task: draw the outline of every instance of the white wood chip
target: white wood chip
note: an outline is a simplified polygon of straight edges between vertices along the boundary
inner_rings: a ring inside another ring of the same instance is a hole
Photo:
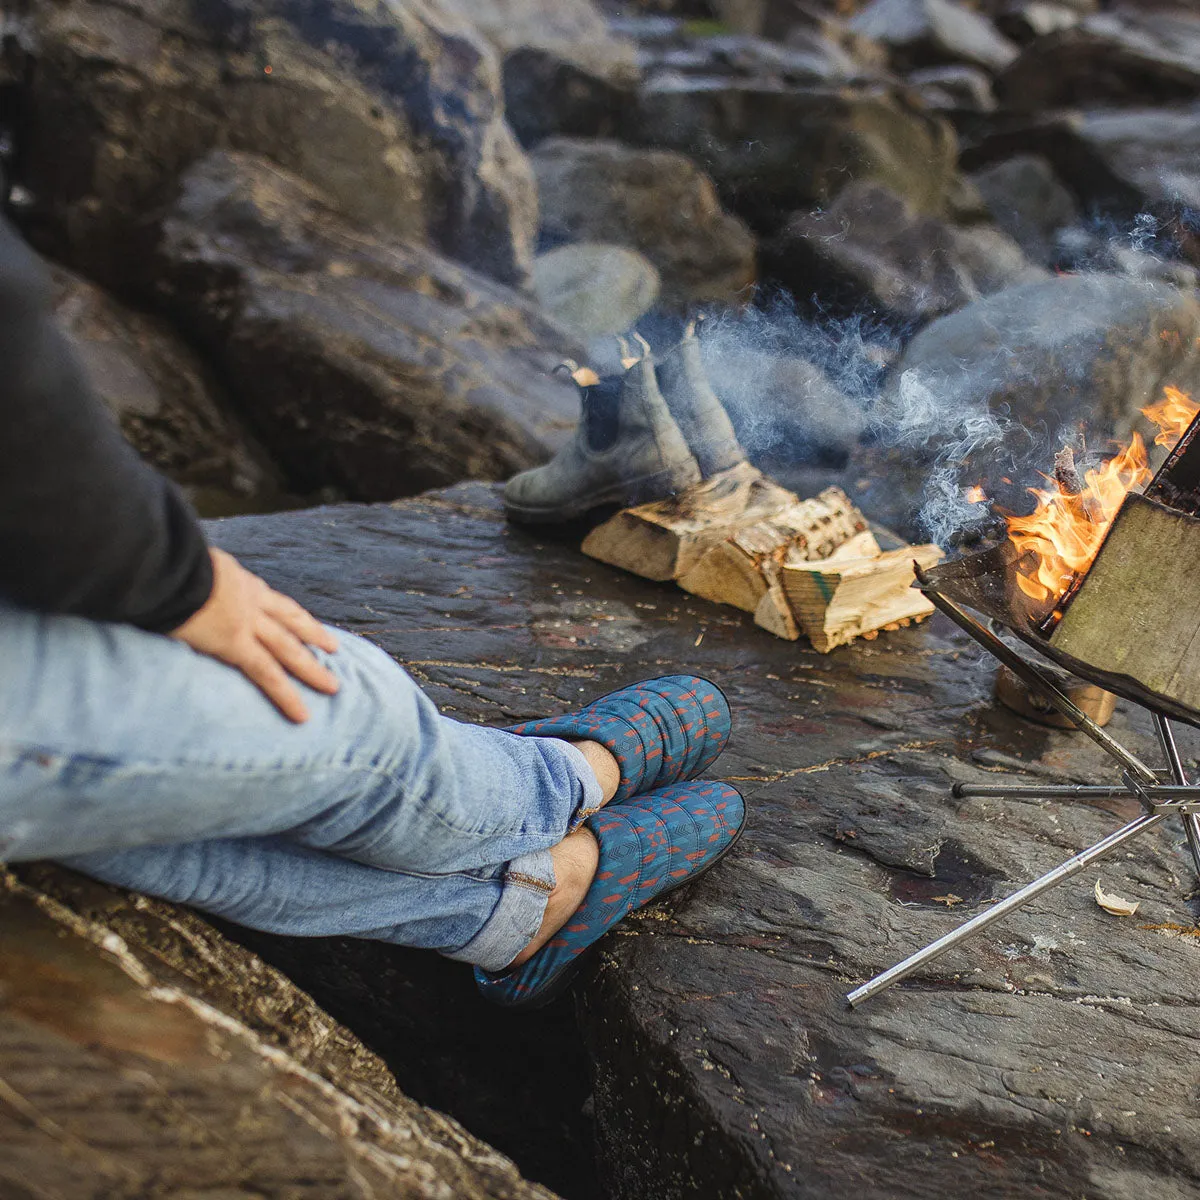
[[[1097,879],[1094,891],[1097,904],[1108,913],[1119,916],[1134,916],[1141,902],[1127,900],[1117,895],[1105,892]]]

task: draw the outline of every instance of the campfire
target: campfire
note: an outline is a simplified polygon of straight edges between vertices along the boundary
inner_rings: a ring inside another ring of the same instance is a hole
[[[1047,488],[1029,488],[1038,503],[1029,515],[1006,514],[1009,537],[1018,555],[1014,582],[1034,604],[1047,608],[1046,626],[1051,627],[1060,619],[1066,604],[1094,561],[1128,493],[1142,490],[1154,477],[1142,435],[1134,432],[1127,446],[1098,465],[1079,472],[1071,448],[1064,448],[1055,459],[1053,476],[1045,476]],[[1178,389],[1167,386],[1163,400],[1141,411],[1159,430],[1154,444],[1175,448],[1200,410],[1200,406]]]

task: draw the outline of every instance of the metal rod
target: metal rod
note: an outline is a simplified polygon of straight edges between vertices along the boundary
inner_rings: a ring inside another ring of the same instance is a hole
[[[984,798],[988,797],[1027,798],[1135,798],[1140,800],[1144,796],[1159,800],[1186,800],[1190,798],[1200,799],[1200,785],[1170,785],[1146,786],[1136,793],[1127,787],[1115,785],[1049,785],[1041,787],[1034,785],[976,785],[962,783],[954,786],[951,793],[958,798]]]
[[[851,1007],[855,1007],[906,977],[991,924],[1026,904],[1165,819],[1166,813],[1139,817],[1091,847],[1081,852],[1038,879],[988,909],[848,994],[847,1001]]]
[[[1077,707],[1056,683],[990,631],[937,591],[919,564],[915,564],[915,573],[922,590],[935,606],[1025,682],[1042,693],[1052,705],[1124,767],[1146,784],[1157,782],[1153,770],[1144,764]]]
[[[1168,718],[1158,713],[1154,713],[1153,718],[1156,732],[1173,776],[1177,784],[1186,785],[1187,775]],[[1189,847],[1197,874],[1200,875],[1200,816],[1193,813],[1186,813],[1183,818]]]

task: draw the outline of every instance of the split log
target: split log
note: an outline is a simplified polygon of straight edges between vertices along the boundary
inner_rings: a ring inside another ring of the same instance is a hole
[[[748,463],[741,463],[670,499],[623,510],[588,534],[581,549],[590,556],[648,579],[663,581],[675,579],[691,570],[709,548],[738,530],[770,518],[801,503],[796,495],[765,477]]]
[[[912,588],[914,560],[926,569],[936,564],[943,555],[936,545],[907,547],[870,557],[819,562],[785,564],[782,571],[784,591],[801,627],[817,649],[824,653],[859,636],[874,636],[881,628],[929,616],[934,606],[920,591]]]
[[[1195,710],[1200,710],[1200,638],[1195,637],[1200,620],[1196,583],[1196,563],[1200,555],[1200,518],[1173,509],[1133,492],[1126,497],[1095,560],[1050,635],[1050,645],[1085,664],[1110,673],[1131,677],[1146,689]]]
[[[779,568],[785,563],[826,559],[851,538],[858,538],[859,554],[879,553],[878,545],[866,527],[866,520],[839,488],[829,488],[813,499],[798,501],[766,520],[744,527],[709,548],[691,569],[678,576],[679,587],[701,597],[756,614],[770,586],[764,564],[773,563]]]

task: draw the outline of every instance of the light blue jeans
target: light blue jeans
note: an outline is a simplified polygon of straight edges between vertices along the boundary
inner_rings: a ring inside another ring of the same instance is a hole
[[[56,859],[108,882],[188,904],[258,929],[300,935],[348,934],[432,949],[494,971],[506,966],[537,932],[555,876],[548,851],[601,803],[600,785],[577,747],[556,739],[528,738],[444,718],[402,669],[369,642],[341,631],[336,655],[317,654],[341,680],[333,698],[305,690],[310,720],[293,726],[240,673],[163,636],[74,618],[45,616],[0,606],[0,860]]]

